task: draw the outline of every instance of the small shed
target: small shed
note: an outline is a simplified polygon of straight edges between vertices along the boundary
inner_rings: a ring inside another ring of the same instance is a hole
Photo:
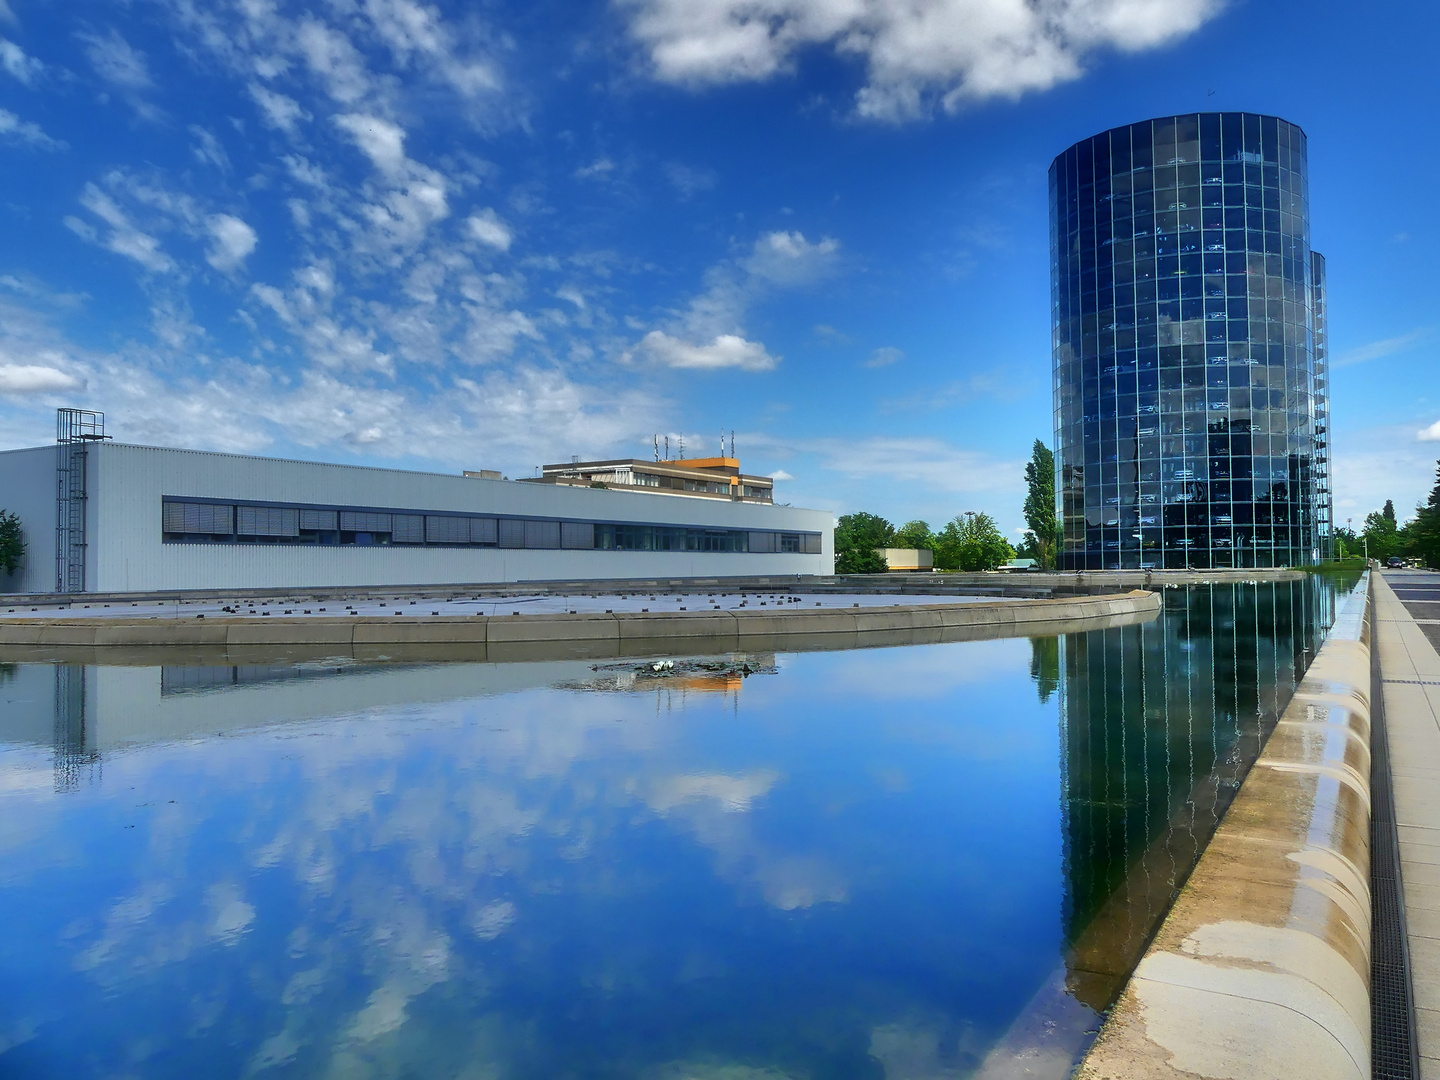
[[[886,548],[880,549],[885,558],[887,572],[933,572],[933,552],[929,549],[915,549]]]

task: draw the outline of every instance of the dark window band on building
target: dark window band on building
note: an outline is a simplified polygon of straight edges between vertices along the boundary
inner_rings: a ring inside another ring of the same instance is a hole
[[[820,533],[759,531],[658,524],[619,523],[332,508],[312,508],[267,504],[228,504],[166,498],[162,500],[162,531],[164,543],[197,544],[268,544],[342,546],[496,547],[505,549],[646,551],[821,554],[823,541]]]

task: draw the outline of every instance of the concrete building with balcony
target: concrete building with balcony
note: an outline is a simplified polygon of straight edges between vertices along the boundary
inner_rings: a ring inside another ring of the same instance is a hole
[[[773,503],[773,478],[741,473],[739,459],[733,456],[697,459],[661,460],[624,459],[593,461],[572,460],[569,464],[544,465],[541,477],[525,478],[525,482],[581,487],[603,487],[615,490],[727,500],[736,502]]]

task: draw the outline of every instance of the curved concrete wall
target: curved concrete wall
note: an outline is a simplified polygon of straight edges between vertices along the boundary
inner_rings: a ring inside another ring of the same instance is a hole
[[[1055,633],[1087,629],[1090,621],[1153,617],[1162,607],[1159,594],[1138,591],[1118,596],[799,611],[718,611],[508,616],[245,618],[0,618],[0,654],[31,658],[27,650],[85,649],[101,655],[107,650],[178,647],[232,650],[260,646],[304,646],[346,651],[392,645],[419,649],[461,646],[519,655],[543,645],[586,645],[592,653],[625,652],[628,642],[653,652],[683,641],[685,648],[755,648],[757,642],[776,647],[859,647],[873,639],[906,636],[936,640]]]
[[[1346,605],[1199,862],[1077,1074],[1086,1080],[1183,1077],[1366,1080],[1371,1076],[1369,827],[1370,809],[1370,642],[1367,574]]]

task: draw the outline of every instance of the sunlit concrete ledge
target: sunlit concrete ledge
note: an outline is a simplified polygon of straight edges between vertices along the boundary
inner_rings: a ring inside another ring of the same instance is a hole
[[[1124,595],[814,610],[581,613],[561,615],[222,617],[8,618],[0,621],[0,655],[22,659],[15,649],[80,649],[91,651],[161,647],[237,648],[281,645],[310,646],[348,651],[367,646],[518,646],[549,643],[604,644],[704,641],[708,647],[823,638],[852,642],[867,635],[922,632],[939,637],[949,631],[990,630],[986,637],[1053,632],[1056,625],[1082,630],[1089,621],[1154,617],[1162,607],[1159,593],[1136,590]]]
[[[1221,824],[1130,980],[1077,1075],[1088,1080],[1201,1077],[1253,1080],[1367,1080],[1371,1076],[1369,827],[1370,809],[1370,613],[1366,577],[1345,606]]]

